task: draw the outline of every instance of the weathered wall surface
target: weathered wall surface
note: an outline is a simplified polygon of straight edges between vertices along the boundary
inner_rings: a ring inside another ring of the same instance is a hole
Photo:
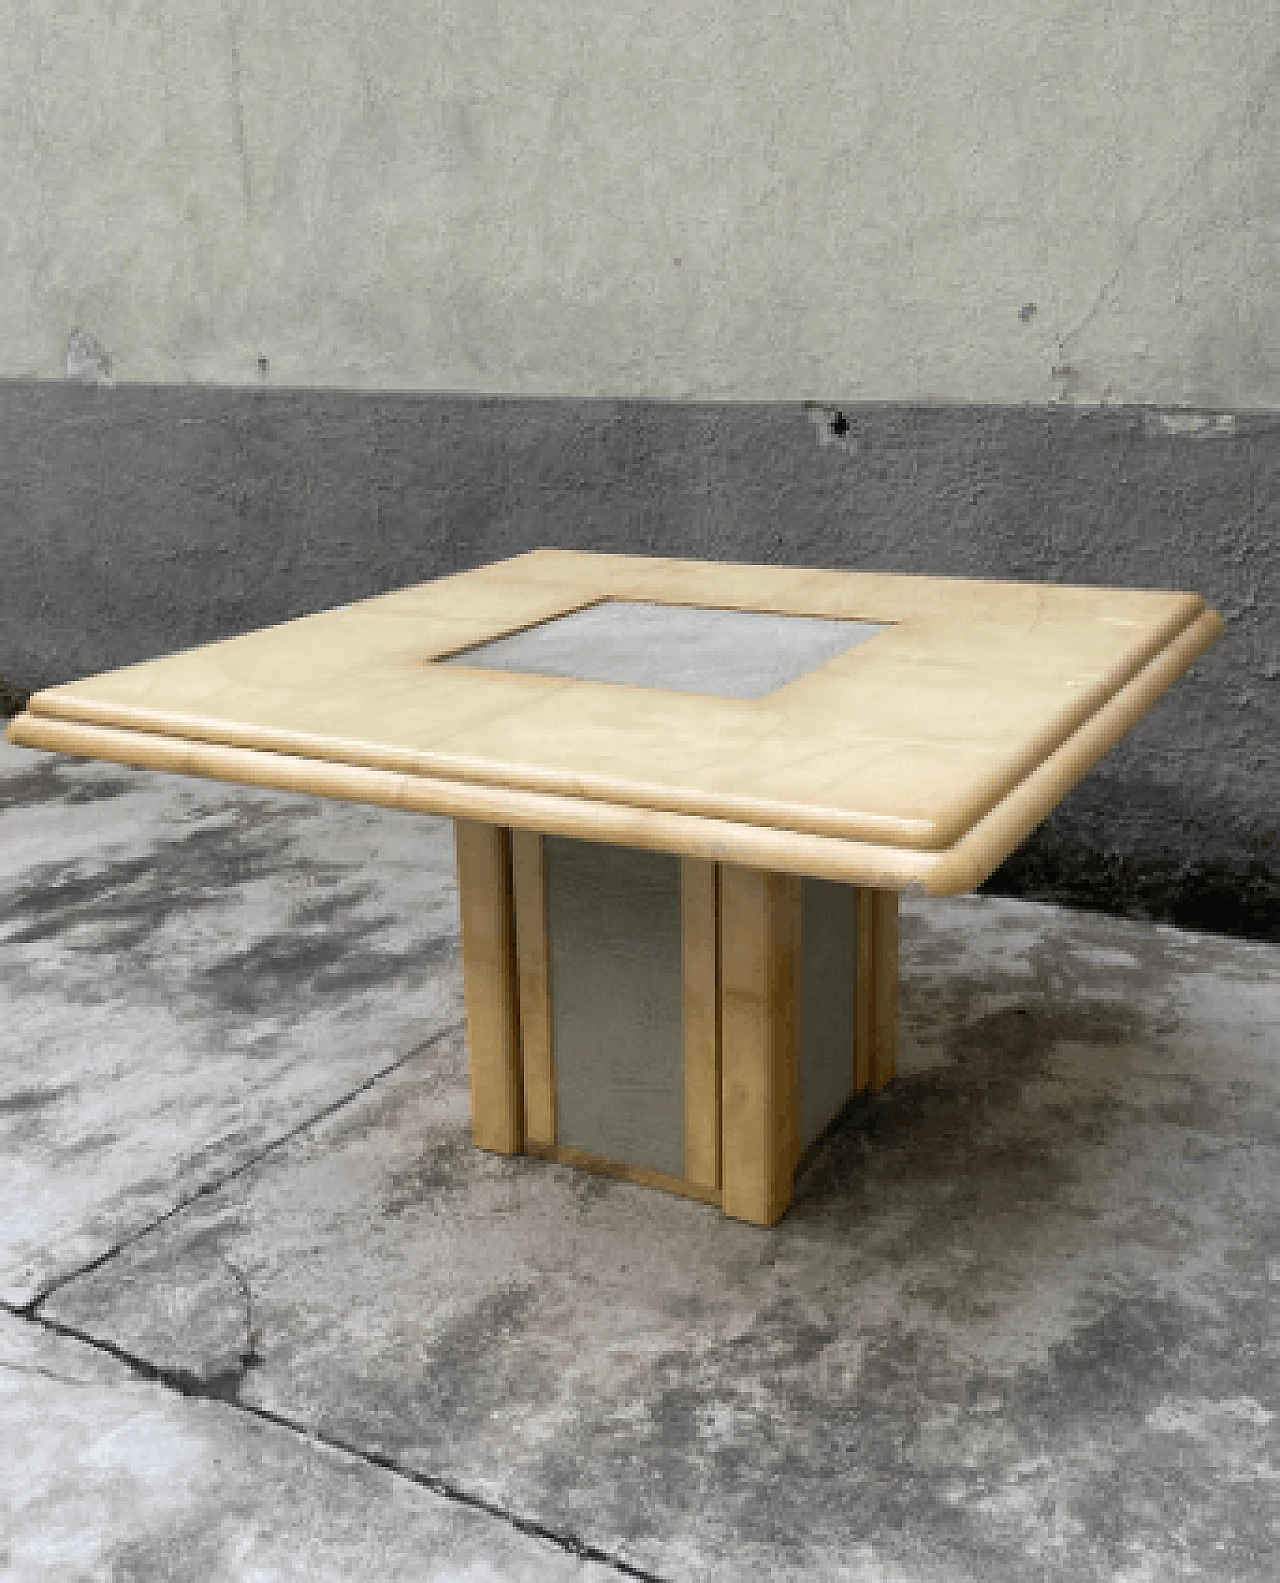
[[[1197,589],[1226,619],[1227,635],[1097,769],[997,877],[997,886],[1209,928],[1280,937],[1280,686],[1280,414],[1190,429],[1141,410],[849,407],[836,438],[827,419],[791,405],[716,405],[154,388],[89,389],[53,384],[0,384],[0,672],[30,688],[146,658],[546,544],[575,548],[1018,579]]]
[[[1280,11],[1272,0],[1128,0],[1122,7],[1060,0],[620,0],[604,8],[569,0],[382,0],[372,8],[338,0],[15,0],[0,11],[0,377],[175,381],[686,398],[1184,402],[1226,408],[1280,403]]]

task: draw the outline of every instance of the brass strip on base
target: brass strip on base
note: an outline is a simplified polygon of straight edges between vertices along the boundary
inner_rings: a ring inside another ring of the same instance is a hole
[[[721,1054],[719,1011],[719,873],[717,865],[697,858],[681,858],[681,938],[684,1077],[685,1178],[712,1193],[720,1188],[721,1120],[720,1112]]]
[[[557,1140],[557,1119],[550,949],[548,932],[545,839],[538,833],[516,829],[511,834],[526,1142],[554,1145]]]
[[[896,1066],[898,1022],[899,970],[898,934],[899,898],[895,891],[878,891],[873,894],[872,907],[874,918],[873,953],[873,1032],[871,1054],[870,1088],[879,1093],[893,1078]]]
[[[717,1207],[721,1206],[721,1193],[715,1189],[706,1188],[690,1181],[648,1168],[610,1160],[564,1145],[545,1145],[528,1143],[524,1152],[530,1156],[546,1162],[562,1164],[633,1184],[657,1189],[678,1196],[689,1198]]]

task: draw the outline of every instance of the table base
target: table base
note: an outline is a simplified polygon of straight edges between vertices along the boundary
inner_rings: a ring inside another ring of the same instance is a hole
[[[731,1217],[762,1225],[775,1224],[790,1204],[794,1176],[823,1133],[857,1094],[881,1090],[893,1077],[897,1026],[897,894],[689,858],[581,843],[460,819],[456,829],[473,1141],[478,1148],[505,1154],[527,1153],[717,1204]]]

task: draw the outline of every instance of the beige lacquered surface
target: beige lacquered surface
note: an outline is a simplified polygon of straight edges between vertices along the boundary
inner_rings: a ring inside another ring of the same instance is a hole
[[[1196,652],[1212,641],[1202,600],[1195,594],[1050,586],[543,551],[42,692],[29,705],[33,716],[471,784],[932,853],[950,848],[1199,622]],[[457,650],[609,597],[892,623],[889,630],[759,700],[728,699],[433,663]]]

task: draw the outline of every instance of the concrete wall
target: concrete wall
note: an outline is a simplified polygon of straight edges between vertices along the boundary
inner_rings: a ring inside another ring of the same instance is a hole
[[[1065,398],[1264,407],[1280,399],[1280,9],[1270,0],[808,0],[618,0],[609,6],[501,0],[112,0],[17,0],[0,10],[0,377],[95,376],[109,366],[115,379],[688,398],[1036,401]]]

